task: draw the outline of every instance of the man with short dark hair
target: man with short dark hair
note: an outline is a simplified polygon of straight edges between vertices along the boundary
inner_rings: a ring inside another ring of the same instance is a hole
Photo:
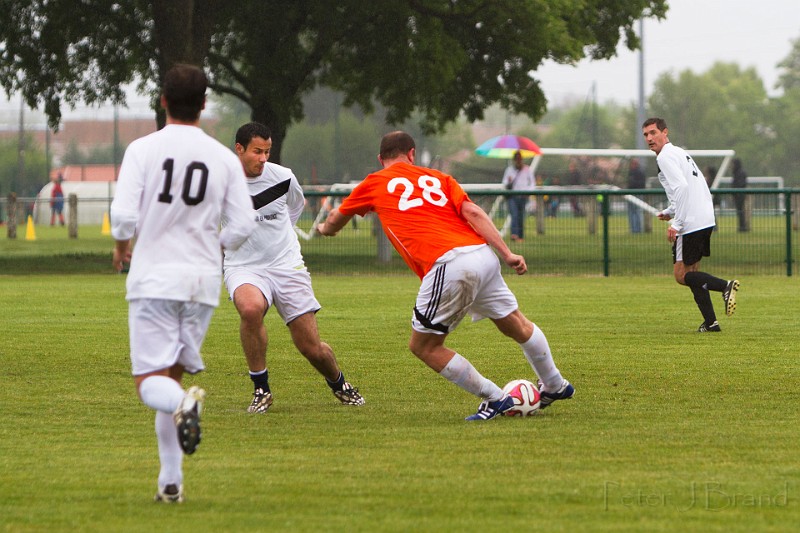
[[[345,378],[338,365],[332,348],[320,339],[315,314],[322,308],[315,296],[294,227],[304,208],[304,195],[298,180],[290,169],[268,161],[272,144],[270,129],[263,124],[252,122],[240,127],[236,134],[235,149],[243,167],[247,185],[255,210],[256,230],[239,249],[225,251],[224,270],[225,285],[240,316],[240,338],[254,388],[252,401],[247,410],[252,413],[266,413],[274,401],[269,383],[266,356],[268,340],[264,319],[269,309],[274,306],[288,328],[295,346],[324,378],[336,398],[344,405],[364,405],[364,398]]]
[[[167,124],[163,129],[132,142],[125,152],[110,213],[112,235],[116,242],[113,254],[113,267],[120,272],[124,262],[131,261],[126,283],[129,306],[130,354],[134,379],[141,401],[155,411],[155,426],[161,466],[155,500],[170,503],[183,501],[183,454],[193,454],[201,440],[200,419],[205,391],[195,385],[184,391],[181,382],[184,371],[193,374],[205,369],[200,350],[220,294],[222,249],[235,249],[243,243],[255,226],[250,199],[243,181],[241,164],[232,152],[199,128],[199,116],[205,104],[206,78],[202,70],[194,66],[178,64],[165,74],[161,103],[167,113]],[[222,217],[228,221],[225,229],[219,230]],[[131,240],[135,237],[136,245],[132,252]]]
[[[659,220],[671,221],[667,234],[668,241],[672,243],[675,281],[690,288],[704,321],[698,328],[699,332],[721,332],[709,293],[713,291],[722,292],[726,316],[732,316],[736,306],[736,294],[739,287],[739,280],[727,281],[698,270],[701,258],[710,256],[710,238],[715,226],[715,218],[712,197],[705,178],[689,154],[669,141],[667,123],[661,118],[650,118],[643,123],[642,128],[645,140],[651,150],[656,153],[659,180],[666,192],[670,204],[658,216]]]
[[[376,213],[387,236],[406,263],[422,279],[413,312],[410,350],[425,364],[444,378],[482,400],[476,413],[465,418],[472,421],[490,420],[514,407],[514,400],[492,381],[482,376],[465,357],[444,345],[445,339],[469,313],[474,320],[490,318],[501,333],[517,342],[540,381],[541,407],[546,408],[555,401],[572,398],[575,390],[556,367],[545,334],[519,310],[517,301],[502,277],[500,263],[492,248],[500,255],[505,264],[521,275],[527,272],[525,258],[511,251],[487,214],[472,201],[453,177],[433,169],[415,166],[415,142],[406,132],[397,131],[385,135],[381,141],[378,159],[384,169],[367,176],[318,228],[320,235],[333,236],[355,215],[364,215],[371,211]]]

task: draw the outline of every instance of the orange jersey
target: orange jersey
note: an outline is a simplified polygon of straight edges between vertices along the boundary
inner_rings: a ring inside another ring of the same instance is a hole
[[[456,247],[485,244],[486,242],[461,215],[462,204],[471,201],[466,193],[453,177],[435,170],[400,162],[367,176],[342,203],[338,210],[344,215],[364,215],[373,210],[377,214],[390,241],[411,269],[421,278],[429,271],[439,257]]]

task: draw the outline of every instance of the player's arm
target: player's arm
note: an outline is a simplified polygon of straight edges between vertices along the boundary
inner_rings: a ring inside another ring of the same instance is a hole
[[[287,205],[289,216],[292,226],[296,225],[302,214],[305,206],[305,200],[302,188],[294,174],[292,173],[289,189],[287,193]]]
[[[471,201],[464,201],[461,207],[461,213],[464,218],[475,230],[480,236],[484,238],[491,247],[496,250],[506,264],[515,270],[520,275],[527,272],[527,266],[524,257],[520,255],[512,253],[505,242],[491,219],[481,208]]]
[[[317,226],[317,230],[321,235],[328,236],[334,236],[349,222],[353,215],[348,216],[341,213],[338,208],[334,208],[329,214],[325,221]]]
[[[686,197],[688,190],[687,177],[678,157],[668,157],[658,161],[661,170],[666,178],[670,191],[668,195],[670,202],[669,207],[661,212],[668,217],[658,217],[663,220],[671,220],[671,227],[677,234],[683,228],[686,215],[685,211],[687,206]]]

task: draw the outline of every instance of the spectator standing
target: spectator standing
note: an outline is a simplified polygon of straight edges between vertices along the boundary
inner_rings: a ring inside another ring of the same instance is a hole
[[[746,196],[744,193],[737,193],[733,195],[737,216],[737,230],[740,232],[749,232],[749,222],[745,208]],[[737,157],[733,162],[733,167],[732,186],[736,189],[745,189],[747,186],[747,174],[743,168],[741,160]]]
[[[64,195],[61,183],[63,182],[63,175],[59,173],[53,184],[51,192],[51,199],[50,203],[51,211],[51,218],[50,225],[54,226],[57,217],[61,226],[65,226],[65,221],[63,213],[64,201]]]
[[[502,179],[502,184],[507,190],[516,191],[523,191],[534,190],[537,186],[530,166],[525,164],[519,150],[514,153],[512,163],[507,168]],[[524,238],[524,230],[526,214],[526,209],[529,199],[529,195],[509,195],[507,200],[511,217],[511,241],[522,241]]]
[[[574,160],[569,162],[568,185],[574,188],[583,184],[583,179],[576,162]],[[569,200],[574,216],[579,217],[585,216],[584,212],[581,206],[579,196],[570,196]]]
[[[646,189],[646,179],[643,171],[637,158],[633,158],[630,162],[627,187],[630,189]],[[641,208],[633,202],[627,202],[629,225],[631,233],[642,233],[643,213]]]

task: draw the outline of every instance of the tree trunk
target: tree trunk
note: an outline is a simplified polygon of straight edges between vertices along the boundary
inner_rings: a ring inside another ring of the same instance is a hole
[[[218,19],[219,12],[223,4],[221,0],[153,0],[153,30],[154,40],[157,47],[159,86],[166,72],[176,63],[184,63],[203,67],[210,48],[210,41]],[[166,114],[160,107],[160,100],[153,103],[158,128],[162,129],[166,122]]]

